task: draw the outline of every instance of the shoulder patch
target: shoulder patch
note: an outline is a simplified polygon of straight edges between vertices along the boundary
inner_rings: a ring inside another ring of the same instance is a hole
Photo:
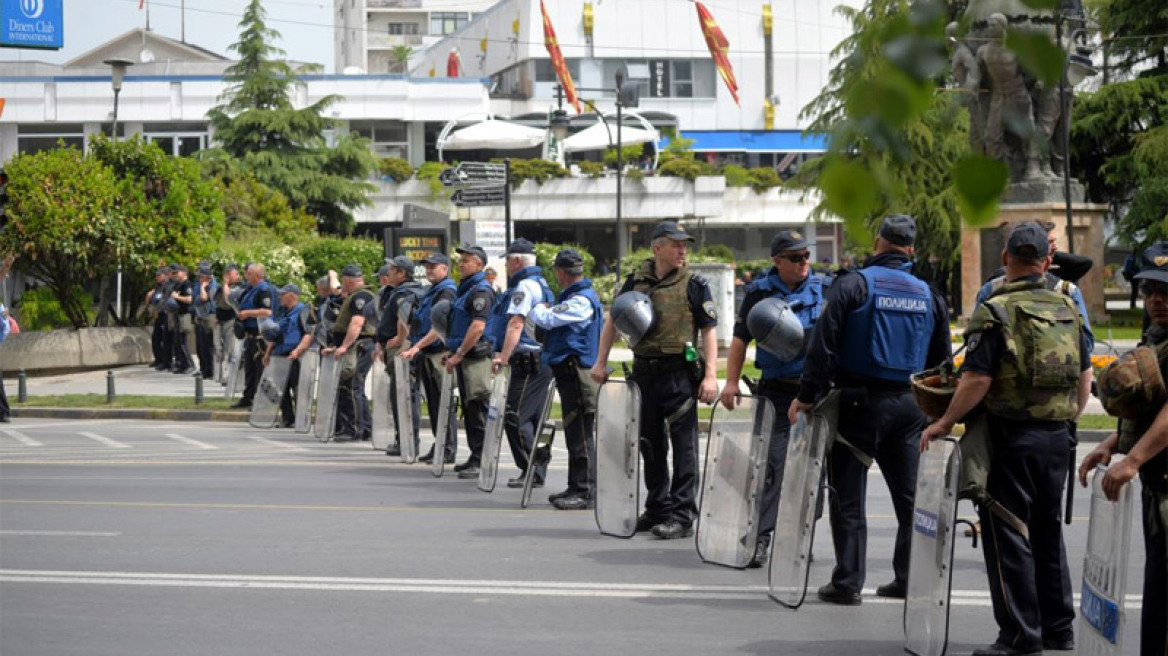
[[[717,320],[717,310],[715,305],[713,301],[707,301],[703,303],[703,310],[705,311],[709,318]]]
[[[486,298],[479,296],[481,297],[474,298],[472,302],[472,306],[475,312],[481,312],[485,308],[486,304]]]
[[[353,304],[355,310],[359,311],[363,310],[366,304],[366,299],[360,296],[359,296],[354,299]]]
[[[512,296],[512,304],[516,306],[520,305],[523,301],[526,295],[522,290],[517,290]]]
[[[561,303],[552,307],[551,310],[552,312],[561,313],[569,311],[569,305],[566,303]]]
[[[263,295],[261,299],[260,298],[260,303],[264,308],[269,309],[271,308],[271,295]]]
[[[982,333],[979,331],[970,334],[966,340],[966,349],[968,353],[972,353],[977,350],[981,342]]]

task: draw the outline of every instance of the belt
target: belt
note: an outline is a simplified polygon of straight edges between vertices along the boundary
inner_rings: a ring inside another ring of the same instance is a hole
[[[574,371],[577,369],[582,367],[578,356],[573,355],[566,358],[561,362],[551,365],[552,370],[565,370]]]
[[[634,374],[639,375],[644,374],[649,375],[675,373],[673,372],[683,371],[692,364],[686,360],[684,355],[651,358],[647,357],[634,357]]]
[[[540,363],[540,352],[529,351],[522,353],[513,353],[508,362],[511,366],[515,366],[533,368],[538,368]]]
[[[759,382],[759,389],[762,391],[771,391],[784,394],[798,394],[800,387],[798,379],[764,379]]]

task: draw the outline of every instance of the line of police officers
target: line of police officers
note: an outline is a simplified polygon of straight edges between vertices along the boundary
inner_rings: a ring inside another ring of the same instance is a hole
[[[859,605],[866,572],[866,488],[870,463],[877,462],[890,492],[898,523],[891,582],[877,588],[878,596],[905,598],[918,452],[979,406],[988,411],[993,448],[989,493],[1028,525],[1029,540],[984,508],[979,509],[998,638],[974,654],[996,656],[1073,649],[1071,585],[1059,519],[1072,422],[1081,412],[1090,389],[1092,340],[1078,289],[1053,279],[1050,227],[1026,222],[1011,230],[1003,253],[1004,277],[988,282],[966,333],[967,356],[960,382],[946,414],[930,423],[912,399],[910,375],[951,359],[948,309],[938,293],[911,274],[916,221],[905,215],[890,215],[879,227],[873,255],[858,269],[844,269],[827,279],[810,273],[808,243],[798,231],[780,231],[770,244],[774,267],[748,287],[736,321],[727,367],[728,381],[718,397],[716,311],[707,283],[686,266],[691,237],[675,222],[660,222],[652,232],[653,255],[624,280],[607,322],[579,253],[569,248],[558,253],[552,266],[561,291],[554,299],[529,241],[518,239],[506,249],[508,288],[499,296],[485,279],[486,252],[471,244],[458,248],[461,281],[450,280],[448,256],[435,252],[423,259],[428,288],[413,280],[414,262],[396,257],[377,273],[382,288],[376,296],[355,265],[317,281],[317,312],[303,305],[294,284],[282,288],[275,316],[283,335],[264,352],[295,358],[317,340],[324,356],[344,358],[337,433],[368,440],[371,424],[363,385],[374,359],[400,358],[408,362],[410,395],[413,420],[414,434],[395,437],[418,442],[420,399],[426,395],[432,432],[436,430],[442,373],[456,374],[470,455],[455,468],[461,479],[479,477],[492,373],[506,363],[512,370],[504,426],[519,473],[508,485],[519,488],[529,466],[542,486],[547,462],[530,462],[542,409],[553,380],[562,404],[569,463],[568,487],[548,500],[565,511],[595,507],[595,436],[596,390],[609,376],[608,359],[618,332],[629,341],[634,355],[632,376],[642,389],[641,448],[648,497],[635,529],[667,540],[690,536],[698,513],[698,402],[735,406],[742,395],[738,382],[750,341],[759,341],[755,359],[762,376],[755,390],[778,408],[768,457],[755,568],[766,562],[777,513],[789,428],[832,389],[841,390],[842,408],[827,475],[834,492],[830,516],[836,563],[830,581],[817,592],[823,602]],[[1144,654],[1163,653],[1165,604],[1165,454],[1168,413],[1158,410],[1128,430],[1143,439],[1108,477],[1113,488],[1142,472],[1149,575],[1144,583]],[[1153,326],[1146,339],[1157,344],[1168,339],[1168,244],[1141,273]],[[252,265],[234,318],[245,337],[259,343],[259,321],[271,315],[273,289]],[[792,312],[807,337],[803,349],[770,349],[765,335],[777,312]],[[1112,438],[1089,456],[1082,472],[1108,459],[1118,440]],[[452,431],[442,450],[424,455],[455,462],[457,431]],[[241,406],[251,402],[258,374],[250,372]],[[252,357],[257,372],[267,356]],[[220,297],[232,286],[225,277]]]

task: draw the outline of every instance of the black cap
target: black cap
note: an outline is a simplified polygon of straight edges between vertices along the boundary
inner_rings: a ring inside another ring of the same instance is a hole
[[[484,249],[479,246],[471,244],[464,244],[462,246],[455,249],[457,254],[469,254],[475,256],[485,265],[488,259],[488,257]]]
[[[1161,241],[1146,249],[1142,255],[1140,272],[1136,274],[1133,278],[1168,283],[1168,241]]]
[[[552,267],[566,270],[570,273],[583,273],[584,259],[578,251],[572,248],[565,248],[556,255]]]
[[[515,255],[528,254],[535,255],[535,248],[533,243],[524,238],[519,238],[512,242],[507,248],[505,252],[506,256]]]
[[[167,267],[159,267],[156,271],[156,275],[168,275],[170,271],[171,270]]]
[[[378,277],[384,276],[388,276],[390,272],[391,266],[389,263],[384,264],[378,269],[377,274]]]
[[[360,267],[355,264],[351,264],[344,267],[341,272],[341,277],[362,277],[363,273]]]
[[[895,245],[903,247],[912,246],[915,241],[916,229],[916,223],[912,216],[901,214],[887,215],[883,220],[878,233],[881,238]]]
[[[186,266],[182,265],[176,265],[176,266],[175,270],[179,272],[186,273],[188,273],[188,270]]]
[[[213,277],[213,273],[212,269],[208,266],[209,267],[201,267],[197,270],[196,275],[206,277]]]
[[[293,283],[288,283],[278,290],[280,294],[292,293],[293,294],[300,295],[301,293],[299,286]]]
[[[416,265],[412,259],[404,255],[399,255],[389,260],[389,266],[400,270],[406,274],[408,278],[412,279],[413,277]]]
[[[224,269],[224,273],[231,271],[239,271],[239,266],[233,263],[228,263]]]
[[[697,239],[685,232],[683,228],[676,222],[670,221],[664,221],[655,226],[651,235],[651,239],[655,240],[662,237],[665,237],[676,240],[683,240],[693,242]]]
[[[173,263],[168,266],[168,271],[172,273],[177,271],[179,270],[179,266],[177,263]]]
[[[1034,221],[1026,221],[1015,226],[1007,239],[1006,250],[1008,254],[1020,257],[1031,258],[1045,258],[1049,253],[1049,245],[1048,232],[1045,227]]]
[[[431,252],[421,260],[421,264],[432,264],[449,266],[450,260],[446,254],[437,252]]]
[[[782,230],[777,233],[771,241],[770,250],[772,257],[782,252],[804,249],[809,247],[808,243],[802,233],[796,230]]]

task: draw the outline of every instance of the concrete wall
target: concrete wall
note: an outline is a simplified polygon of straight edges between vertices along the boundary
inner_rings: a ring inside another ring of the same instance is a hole
[[[65,329],[43,332],[24,332],[11,336],[0,345],[0,371],[13,372],[22,369],[29,371],[43,371],[98,368],[102,367],[148,363],[152,360],[149,328],[130,328],[92,328],[80,330]]]

